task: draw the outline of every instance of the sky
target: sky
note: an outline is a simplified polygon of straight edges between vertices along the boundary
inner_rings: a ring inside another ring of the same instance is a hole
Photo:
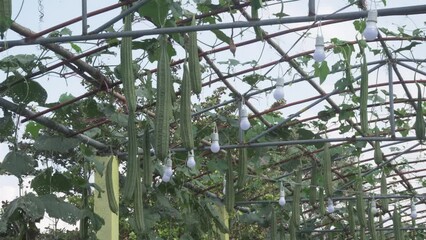
[[[38,1],[13,0],[13,16],[16,17],[16,22],[36,32],[50,27],[80,15],[81,10],[80,1],[70,0],[59,0],[51,1],[41,0],[44,6],[42,11],[44,15],[40,22],[40,15]],[[80,80],[71,78],[66,81],[60,79],[53,75],[48,77],[38,80],[46,89],[49,95],[48,102],[58,101],[59,95],[66,92],[75,95],[83,94],[84,90],[80,85]],[[17,180],[13,177],[7,176],[0,176],[0,201],[11,200],[15,198],[18,194]],[[348,34],[348,24],[340,24],[332,27],[323,27],[323,33],[327,43],[333,37],[337,37],[344,40],[353,40],[353,30]],[[319,2],[318,14],[322,14],[331,13],[344,6],[348,2],[343,0],[324,0]],[[304,16],[307,12],[307,0],[303,0],[296,3],[288,4],[289,8],[284,10],[294,16]],[[89,30],[94,29],[120,12],[116,10],[101,15],[88,20]],[[291,54],[313,49],[314,41],[316,30],[311,30],[312,36],[304,40],[289,53]],[[35,52],[38,48],[35,46],[25,46],[21,47],[16,47],[1,53],[0,58],[13,54]],[[88,1],[88,12],[93,11],[108,6],[118,1],[105,0],[103,1]],[[423,24],[423,20],[415,17],[403,17],[399,19],[397,25],[413,25],[413,23],[418,23]],[[294,41],[297,36],[293,36],[289,38],[277,39],[274,40],[281,46],[286,46]],[[250,51],[246,51],[237,49],[237,55],[238,59],[252,58]],[[265,54],[262,60],[266,62],[271,60],[275,60],[278,56],[271,49],[267,49],[271,54]],[[397,7],[408,3],[407,1],[393,0],[388,0],[388,7]],[[72,30],[74,36],[81,33],[81,22],[68,27]],[[300,98],[300,94],[297,90],[292,92],[286,92],[286,96],[289,100]],[[9,150],[5,144],[0,144],[0,162]],[[8,40],[14,40],[21,38],[9,30],[5,38]],[[330,90],[334,89],[334,83],[330,82],[325,82],[323,87]],[[422,0],[413,0],[408,2],[411,5],[422,4]],[[264,108],[265,102],[254,102],[254,105]],[[223,53],[224,55],[218,54],[216,58],[223,57],[231,57],[230,53]],[[272,6],[270,10],[266,9],[260,13],[266,15],[272,12]],[[378,25],[387,25],[392,24],[392,20],[385,22],[379,22]],[[320,105],[311,110],[316,112],[322,109],[324,105]],[[266,101],[266,105],[270,105],[274,102],[269,97]],[[285,114],[289,115],[295,109],[289,108]],[[377,0],[377,7],[382,8],[383,4]],[[137,24],[137,28],[142,29],[147,26]],[[202,40],[204,36],[211,36],[207,33],[200,34]],[[17,14],[23,2],[22,9],[17,17]],[[281,28],[284,29],[288,26],[282,25]],[[205,39],[207,42],[212,39]],[[3,76],[0,73],[0,80]],[[49,224],[48,221],[43,224]],[[353,7],[350,11],[354,11]],[[261,71],[258,73],[266,73]]]

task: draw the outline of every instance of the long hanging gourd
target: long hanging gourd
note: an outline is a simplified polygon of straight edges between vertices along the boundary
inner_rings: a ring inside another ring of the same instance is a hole
[[[251,3],[251,18],[254,20],[259,20],[259,16],[258,11],[261,7],[262,9],[262,0],[252,0]],[[260,27],[259,26],[255,26],[254,29],[256,36],[257,39],[262,40],[263,40],[263,33]]]
[[[333,193],[332,178],[331,156],[329,148],[330,144],[329,143],[325,143],[324,145],[323,160],[323,165],[322,163],[323,168],[324,182],[324,186],[325,192],[327,197],[331,198]]]
[[[128,111],[128,151],[127,174],[123,192],[124,198],[128,200],[132,199],[135,187],[137,174],[139,167],[139,162],[137,158],[137,136],[136,138],[137,131],[135,121],[136,100],[135,87],[135,82],[133,70],[132,47],[132,41],[131,37],[123,37],[120,50],[121,56],[121,60],[120,69],[122,74],[122,78],[124,93],[126,99]],[[130,14],[124,18],[124,31],[131,31],[132,14]]]
[[[151,158],[151,154],[150,150],[151,146],[149,133],[150,128],[149,127],[148,123],[144,131],[143,143],[142,147],[143,153],[143,174],[142,178],[145,185],[148,188],[152,186],[152,185],[153,163]]]
[[[238,189],[241,189],[244,185],[246,181],[247,177],[247,149],[245,148],[240,148],[239,151],[238,171],[238,176],[237,185]]]
[[[367,227],[366,226],[366,224],[365,207],[364,194],[362,186],[362,180],[361,176],[358,176],[356,182],[356,206],[358,219],[359,225],[363,228]]]
[[[379,240],[384,240],[386,239],[384,233],[384,231],[379,231]],[[383,228],[384,224],[383,226],[383,221],[381,213],[379,216],[379,228]]]
[[[135,185],[134,204],[134,210],[135,226],[136,230],[138,233],[142,233],[144,231],[145,227],[144,219],[143,200],[143,196],[141,180],[140,175],[140,170],[138,169]]]
[[[191,111],[191,80],[189,74],[189,70],[186,61],[183,65],[183,75],[181,87],[181,91],[180,114],[180,129],[182,141],[182,146],[191,151],[194,147],[194,141],[192,124]]]
[[[4,32],[6,32],[10,27],[12,23],[13,22],[11,18],[12,4],[12,0],[0,0],[0,36],[2,40],[4,37]]]
[[[116,214],[118,214],[118,206],[115,195],[115,191],[113,183],[112,172],[112,166],[113,160],[112,156],[110,160],[108,160],[108,161],[105,173],[106,188],[107,196],[109,207],[112,212]]]
[[[381,150],[380,143],[379,141],[375,141],[374,144],[374,162],[378,165],[380,165],[383,161],[383,154]]]
[[[167,52],[167,39],[166,35],[159,35],[160,51],[160,55],[158,63],[157,80],[157,95],[156,108],[155,115],[156,113],[154,136],[155,134],[155,148],[156,156],[159,160],[163,161],[168,156],[169,150],[169,139],[170,137],[169,126],[171,115],[172,102],[171,101],[171,93],[172,89],[171,78],[170,59]]]
[[[271,215],[270,234],[271,238],[269,239],[273,240],[276,240],[277,238],[277,221],[274,207],[272,205],[271,209],[272,207]]]
[[[351,236],[354,236],[354,238],[356,233],[355,230],[355,219],[353,201],[349,200],[347,204],[348,212],[348,217],[349,229]]]
[[[310,203],[312,206],[316,204],[318,196],[318,184],[319,172],[318,163],[314,160],[312,160],[311,181],[310,185],[309,198]]]
[[[382,170],[381,183],[380,182],[381,186],[380,185],[381,193],[379,193],[383,196],[387,195],[387,177],[384,169]],[[388,198],[385,198],[381,199],[381,208],[383,212],[388,212],[389,210],[389,200]]]
[[[290,240],[297,240],[297,227],[295,225],[294,221],[290,221],[289,226]]]
[[[360,229],[360,240],[367,240],[366,237],[366,233],[365,229],[366,231],[365,227],[361,226]]]
[[[192,32],[188,33],[188,40],[187,44],[186,49],[188,53],[188,61],[191,83],[191,87],[193,92],[198,96],[201,92],[202,88],[201,71],[199,59],[198,49],[197,36],[197,32]],[[191,25],[195,26],[195,16],[193,16],[192,20]]]
[[[423,114],[422,100],[421,99],[422,97],[420,84],[416,83],[418,94],[417,108],[415,124],[414,123],[415,132],[417,139],[419,139],[421,143],[425,140],[425,122]]]
[[[319,211],[321,216],[325,215],[326,211],[325,206],[325,198],[323,189],[321,188],[319,191],[318,197],[319,205]]]
[[[401,226],[402,228],[401,219],[398,209],[395,206],[393,213],[393,219],[392,217],[393,222],[394,238],[396,240],[402,240],[404,239],[402,233]]]
[[[302,179],[302,171],[300,167],[298,167],[295,172],[295,184],[293,193],[292,212],[292,220],[294,223],[296,228],[298,228],[300,224],[301,206],[300,202],[301,198],[301,193],[302,185],[301,187]]]
[[[228,150],[226,159],[227,163],[226,179],[225,194],[225,206],[229,214],[233,211],[235,203],[235,198],[234,179],[232,157],[230,151],[229,152]]]
[[[367,111],[368,95],[368,74],[367,61],[366,56],[364,50],[364,46],[361,45],[363,44],[359,44],[360,49],[360,53],[362,57],[361,64],[360,69],[361,67],[360,98],[360,116],[361,130],[364,134],[368,133],[369,129],[368,128],[368,115]]]
[[[371,207],[370,206],[368,213],[369,213],[368,220],[368,226],[370,234],[370,239],[373,240],[378,240],[378,238],[375,225],[374,216],[375,213],[373,211]],[[375,199],[371,200],[374,201],[374,200]]]

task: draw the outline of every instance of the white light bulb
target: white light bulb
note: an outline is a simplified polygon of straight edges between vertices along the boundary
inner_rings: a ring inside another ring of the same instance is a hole
[[[240,126],[241,130],[245,130],[244,131],[249,129],[251,125],[248,119],[248,112],[246,106],[243,104],[240,111],[240,115],[241,119],[240,122]]]
[[[164,182],[169,182],[171,178],[171,176],[164,174],[163,173],[162,180]]]
[[[249,117],[244,117],[242,118],[241,119],[240,124],[240,128],[243,130],[248,130],[250,127],[251,126],[249,121],[248,118]]]
[[[378,212],[376,205],[376,201],[375,203],[374,197],[371,201],[371,210],[370,210],[373,216],[374,215]]]
[[[218,142],[219,141],[213,141],[211,145],[210,150],[214,153],[216,153],[220,151],[220,146]]]
[[[327,209],[326,209],[328,213],[333,213],[335,210],[335,208],[332,200],[330,199],[328,199],[328,204]]]
[[[369,11],[368,12],[368,16],[366,22],[366,27],[364,30],[363,35],[367,41],[371,41],[376,39],[378,35],[377,22],[377,10],[371,10]]]
[[[275,89],[273,93],[273,96],[276,101],[278,101],[284,98],[284,87],[283,89],[284,83],[284,79],[282,78],[278,78],[276,82]]]
[[[417,218],[417,214],[416,207],[414,203],[414,201],[411,205],[411,213],[410,215],[412,219],[416,219]]]
[[[278,101],[284,98],[284,88],[281,86],[277,86],[274,91],[273,94],[274,99]]]
[[[219,136],[217,132],[213,132],[211,135],[212,145],[211,143],[210,150],[214,153],[216,153],[220,151],[219,138]]]
[[[170,181],[171,178],[173,174],[172,163],[172,159],[171,161],[170,154],[169,156],[166,160],[166,163],[164,167],[164,170],[162,178],[163,181],[166,182]]]
[[[282,191],[280,192],[279,205],[283,207],[286,203],[285,196],[285,195],[284,191]]]
[[[187,167],[192,169],[194,168],[196,164],[194,154],[192,149],[190,152],[188,152],[187,165]]]
[[[324,40],[323,36],[319,35],[316,38],[315,50],[313,56],[313,57],[316,62],[320,62],[324,61],[326,57],[324,49]]]

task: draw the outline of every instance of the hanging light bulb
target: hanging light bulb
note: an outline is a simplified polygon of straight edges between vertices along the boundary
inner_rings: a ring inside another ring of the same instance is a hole
[[[328,204],[326,209],[328,213],[332,213],[336,210],[335,209],[333,202],[331,198],[328,199]]]
[[[169,182],[173,174],[172,164],[171,155],[170,153],[167,159],[166,158],[166,163],[164,167],[164,173],[163,171],[162,181],[167,182]]]
[[[378,212],[376,205],[376,200],[375,202],[374,196],[371,200],[371,203],[370,210],[373,216]]]
[[[245,130],[244,131],[249,129],[251,125],[248,119],[248,111],[245,104],[243,103],[242,103],[240,111],[240,126],[241,130]]]
[[[187,165],[187,167],[192,169],[194,168],[196,164],[194,155],[194,151],[192,150],[188,152]]]
[[[213,133],[211,135],[211,139],[212,143],[210,147],[210,150],[214,153],[216,153],[220,151],[219,138],[219,136],[216,124],[214,124]]]
[[[366,22],[366,28],[364,29],[363,36],[364,36],[366,40],[371,41],[376,39],[378,35],[377,22],[377,10],[369,10],[368,12],[368,16]]]
[[[284,98],[284,79],[282,78],[278,78],[276,81],[275,89],[273,93],[273,97],[278,101]]]
[[[278,200],[279,205],[283,207],[286,203],[285,196],[285,192],[282,181],[280,184],[280,195],[279,202]]]
[[[411,211],[410,215],[412,219],[416,219],[417,218],[417,214],[416,207],[414,201],[412,201],[411,204]]]
[[[223,184],[223,193],[225,196],[226,192],[226,175],[224,175]]]
[[[315,50],[313,54],[313,57],[316,62],[320,62],[324,61],[326,57],[324,49],[324,39],[322,35],[317,35],[316,40],[315,46]]]

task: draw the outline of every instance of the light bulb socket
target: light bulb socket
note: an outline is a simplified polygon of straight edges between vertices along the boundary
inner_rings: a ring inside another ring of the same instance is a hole
[[[169,157],[166,161],[166,167],[172,168],[172,161]]]
[[[278,87],[283,87],[284,85],[284,78],[278,78],[276,81],[276,82],[275,86]]]
[[[214,141],[218,142],[219,140],[219,136],[218,132],[213,132],[211,135],[211,141],[214,142]]]
[[[195,156],[194,151],[192,148],[189,152],[188,150],[188,159],[190,157],[194,157]]]
[[[324,37],[321,35],[317,35],[316,40],[315,46],[318,47],[324,47]]]
[[[243,104],[240,111],[240,118],[247,118],[248,116],[248,111],[245,105]]]
[[[378,14],[377,10],[369,10],[368,13],[367,20],[365,21],[369,22],[373,22],[377,23],[377,18]]]

